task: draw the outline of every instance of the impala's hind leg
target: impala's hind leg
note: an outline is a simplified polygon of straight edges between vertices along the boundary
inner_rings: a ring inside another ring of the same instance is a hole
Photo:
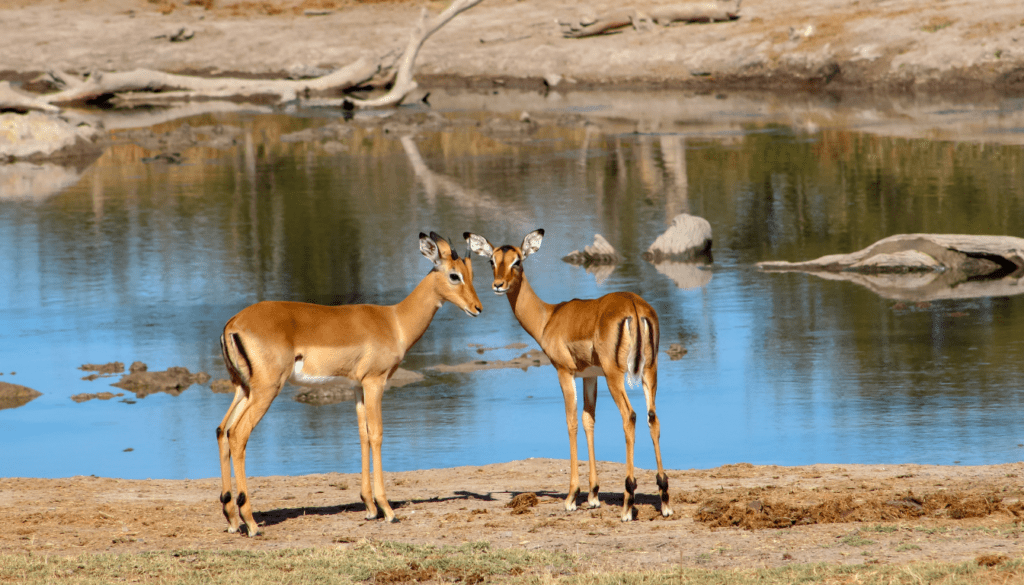
[[[251,537],[259,534],[259,528],[253,517],[251,501],[247,487],[247,477],[245,471],[245,450],[252,431],[261,420],[280,391],[287,377],[287,372],[277,380],[268,383],[255,380],[250,380],[250,395],[244,402],[244,409],[238,415],[238,420],[227,433],[238,492],[236,502],[239,514],[246,527],[247,534]],[[261,383],[265,384],[266,392],[253,392],[254,388],[259,391]]]
[[[239,385],[235,385],[235,395],[229,407],[221,424],[216,430],[222,481],[222,488],[220,497],[223,513],[229,525],[228,532],[233,533],[238,532],[240,521],[238,509],[233,500],[231,486],[231,471],[230,450],[228,438],[229,432],[238,420],[238,415],[245,409],[247,400],[244,388]]]
[[[657,387],[657,372],[656,366],[646,368],[643,375],[643,385],[648,411],[647,415],[649,428],[654,447],[657,466],[657,474],[656,479],[660,493],[661,505],[661,514],[665,517],[671,516],[672,512],[669,501],[668,484],[668,477],[663,467],[660,449],[660,424],[656,414],[655,403]]]
[[[619,409],[622,418],[626,444],[626,475],[623,508],[621,520],[625,522],[633,520],[636,512],[634,504],[636,485],[634,470],[634,452],[636,413],[632,408],[625,387],[625,377],[620,373],[606,372],[606,377],[610,392]]]

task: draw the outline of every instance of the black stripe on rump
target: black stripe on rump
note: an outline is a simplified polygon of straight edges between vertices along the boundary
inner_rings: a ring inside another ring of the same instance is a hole
[[[233,332],[232,337],[237,349],[241,357],[245,362],[245,365],[248,372],[244,379],[247,380],[251,378],[253,370],[251,361],[246,351],[239,334]]]

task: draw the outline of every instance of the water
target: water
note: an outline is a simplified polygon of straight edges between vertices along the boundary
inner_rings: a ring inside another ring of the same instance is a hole
[[[989,464],[1020,460],[1024,442],[1022,369],[1024,294],[900,303],[854,284],[795,273],[763,273],[753,265],[761,260],[801,260],[860,249],[890,234],[922,232],[1024,236],[1024,151],[1018,102],[1001,102],[991,107],[916,106],[914,118],[867,104],[782,104],[763,99],[713,96],[584,94],[562,99],[507,93],[437,95],[433,107],[453,123],[438,130],[360,125],[329,141],[287,142],[280,136],[333,122],[333,118],[220,113],[188,119],[191,128],[220,124],[237,129],[234,146],[187,148],[181,165],[142,161],[154,153],[128,142],[128,135],[51,196],[31,197],[6,185],[0,199],[0,363],[1,379],[44,392],[25,406],[0,411],[0,473],[6,476],[58,477],[89,474],[129,478],[201,478],[219,474],[214,433],[232,397],[195,385],[183,393],[73,402],[71,395],[107,391],[116,377],[85,382],[80,364],[143,361],[154,371],[180,365],[225,378],[217,341],[224,322],[240,309],[260,299],[391,304],[403,298],[431,267],[418,253],[418,232],[435,230],[463,247],[461,232],[479,232],[497,245],[514,243],[536,227],[547,231],[541,250],[526,261],[527,274],[539,295],[549,302],[628,289],[643,295],[661,315],[663,349],[676,342],[688,350],[683,359],[660,358],[658,403],[664,461],[668,468],[703,468],[744,461],[758,464],[883,463]],[[446,304],[402,366],[428,375],[423,383],[389,390],[384,399],[384,467],[389,471],[482,464],[534,457],[568,457],[562,395],[552,367],[439,375],[428,366],[516,357],[518,349],[475,350],[534,342],[514,320],[505,298],[492,296],[487,262],[475,256],[475,284],[485,308],[475,320]],[[353,402],[313,407],[295,401],[289,385],[254,432],[246,456],[250,475],[357,472],[361,463]],[[639,256],[681,211],[707,218],[714,229],[714,262],[681,286]],[[595,232],[603,235],[627,258],[609,275],[592,275],[559,259],[591,243]],[[599,460],[624,460],[621,420],[601,380],[597,410],[597,455]],[[640,467],[654,468],[653,449],[641,423],[635,459]],[[517,124],[523,108],[541,123],[529,133]],[[161,133],[181,127],[178,120],[155,128]],[[629,396],[642,413],[642,391]]]

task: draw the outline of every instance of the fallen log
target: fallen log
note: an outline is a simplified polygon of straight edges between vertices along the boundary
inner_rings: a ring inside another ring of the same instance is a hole
[[[622,29],[631,26],[635,29],[644,30],[650,27],[651,23],[666,26],[676,22],[697,23],[722,22],[739,19],[740,0],[733,2],[694,2],[655,7],[648,11],[637,9],[623,9],[601,15],[577,18],[559,21],[564,38],[582,38],[618,32]]]
[[[1024,292],[1024,239],[1010,236],[994,236],[947,234],[901,234],[885,238],[857,252],[824,256],[817,259],[799,262],[767,261],[756,264],[763,271],[796,271],[810,273],[825,279],[850,281],[870,289],[881,297],[902,301],[925,301],[1018,295]]]

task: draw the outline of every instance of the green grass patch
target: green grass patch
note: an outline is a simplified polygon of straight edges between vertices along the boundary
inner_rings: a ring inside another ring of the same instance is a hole
[[[419,546],[385,542],[371,542],[348,549],[288,549],[279,551],[231,552],[182,551],[127,554],[87,554],[71,556],[43,556],[32,554],[0,555],[0,583],[34,584],[38,583],[81,584],[131,583],[252,585],[262,583],[301,584],[402,584],[428,581],[433,583],[537,585],[673,585],[786,585],[798,583],[846,583],[889,585],[940,583],[947,585],[1014,582],[1024,580],[1024,559],[993,561],[990,565],[973,561],[961,563],[863,564],[859,565],[795,564],[769,569],[719,569],[679,567],[662,571],[595,573],[588,569],[587,559],[563,553],[494,548],[484,542],[452,547]]]
[[[190,551],[114,554],[79,555],[66,557],[32,555],[0,555],[0,583],[39,584],[49,583],[94,584],[121,582],[196,585],[208,583],[250,585],[254,583],[310,584],[323,583],[406,583],[428,581],[464,583],[470,585],[505,577],[521,577],[534,570],[541,570],[547,575],[568,573],[574,570],[575,559],[571,555],[551,552],[531,552],[520,549],[496,549],[485,543],[473,543],[455,547],[419,546],[388,542],[370,542],[347,550],[331,549],[292,549],[254,552],[242,551],[220,552]]]

